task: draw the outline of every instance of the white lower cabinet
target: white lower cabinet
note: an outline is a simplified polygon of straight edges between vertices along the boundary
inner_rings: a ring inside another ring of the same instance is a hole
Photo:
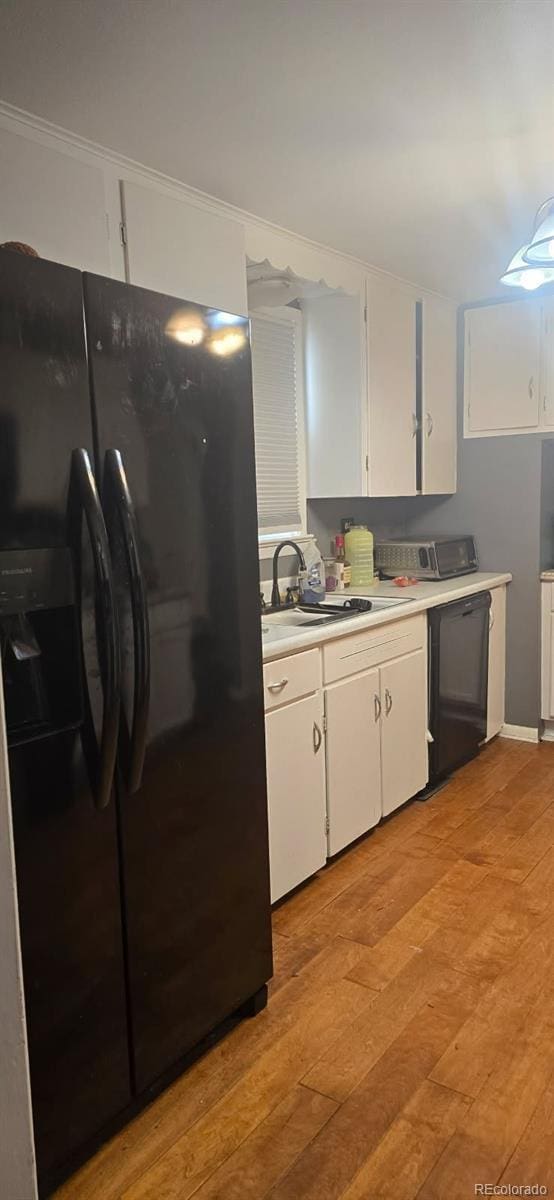
[[[379,694],[379,670],[375,669],[342,681],[326,689],[325,698],[328,835],[328,852],[332,856],[379,822],[381,813],[380,741],[379,712],[381,704]]]
[[[491,589],[491,606],[489,618],[488,696],[487,705],[487,729],[486,740],[488,741],[501,731],[505,718],[505,675],[506,653],[506,586]]]
[[[422,789],[428,780],[427,725],[427,625],[424,613],[326,642],[322,647],[273,660],[264,664],[264,682],[271,889],[273,903],[324,866],[327,857],[337,854]]]
[[[427,678],[426,655],[422,649],[387,663],[380,670],[381,708],[381,741],[382,815],[387,816],[424,787],[428,780],[427,715]]]
[[[312,695],[266,712],[266,739],[271,897],[273,903],[325,865],[327,854],[326,833],[326,799],[322,699],[321,690]]]
[[[408,800],[424,787],[428,778],[426,653],[421,649],[328,687],[325,693],[328,836],[328,855],[334,855]]]

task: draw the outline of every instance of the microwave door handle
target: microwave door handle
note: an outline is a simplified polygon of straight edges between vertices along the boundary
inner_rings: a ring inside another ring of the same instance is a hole
[[[120,711],[121,673],[119,630],[108,535],[89,456],[86,449],[78,448],[73,451],[70,496],[70,535],[73,545],[80,591],[81,553],[80,549],[82,520],[84,514],[92,551],[96,588],[96,612],[102,641],[101,652],[101,666],[103,697],[102,723],[99,749],[91,734],[93,729],[90,697],[87,696],[87,718],[82,735],[90,739],[89,754],[85,744],[85,754],[90,764],[90,747],[94,740],[94,766],[92,772],[94,802],[97,809],[107,808],[111,797],[116,761]],[[84,651],[81,643],[81,656],[84,664]]]
[[[118,449],[110,448],[105,453],[104,490],[105,507],[110,515],[114,511],[117,516],[123,540],[129,582],[133,628],[134,674],[133,706],[128,757],[126,786],[129,794],[136,792],[141,784],[145,757],[150,696],[150,635],[147,597],[139,550],[139,541],[134,507],[121,453]]]

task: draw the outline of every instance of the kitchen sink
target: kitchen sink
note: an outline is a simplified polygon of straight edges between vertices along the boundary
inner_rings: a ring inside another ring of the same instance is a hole
[[[317,612],[306,612],[292,605],[290,609],[268,614],[262,617],[262,623],[268,622],[272,625],[291,627],[313,627],[331,623],[337,620],[340,621],[346,619],[340,614],[330,612],[325,614]],[[357,615],[352,612],[352,616]]]
[[[350,608],[344,605],[344,599],[367,601],[367,597],[344,597],[342,593],[340,598],[329,596],[317,606],[304,606],[296,605],[262,614],[262,633],[264,640],[275,640],[290,636],[293,632],[310,631],[317,627],[334,624],[339,625],[346,619],[355,619],[361,615],[368,616],[373,613],[413,602],[409,597],[371,597],[371,608],[361,611],[354,607]],[[329,612],[323,611],[327,607],[331,608]]]

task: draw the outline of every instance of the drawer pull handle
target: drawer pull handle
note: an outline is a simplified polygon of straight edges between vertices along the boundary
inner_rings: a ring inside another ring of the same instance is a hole
[[[381,700],[377,692],[374,696],[374,719],[377,723],[381,716],[382,707],[381,704]]]
[[[385,712],[387,717],[390,713],[393,706],[393,699],[390,691],[387,687],[385,690]]]
[[[320,728],[314,720],[313,727],[313,745],[314,753],[317,754],[321,747],[322,741],[322,733]]]
[[[272,692],[280,692],[289,682],[287,677],[283,677],[280,681],[272,684],[268,684],[268,690]]]
[[[434,424],[432,415],[428,410],[426,414],[427,428],[427,436],[429,437],[433,434]]]

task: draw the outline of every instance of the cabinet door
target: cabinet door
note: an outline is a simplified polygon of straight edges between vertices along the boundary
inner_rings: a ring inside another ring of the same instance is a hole
[[[466,431],[470,433],[533,429],[537,427],[539,419],[540,367],[540,306],[537,302],[519,301],[467,310],[465,317],[466,327],[464,373],[466,420]]]
[[[360,294],[351,295],[339,292],[308,299],[302,303],[304,330],[306,419],[307,495],[312,498],[361,496],[367,494],[366,446],[367,432],[365,419],[366,391],[363,308],[363,300]]]
[[[0,206],[0,242],[20,241],[33,246],[41,257],[83,270],[104,274],[110,274],[108,231],[104,190],[104,178],[101,170],[26,137],[0,129],[0,159],[2,166],[2,194]]]
[[[268,798],[271,901],[275,902],[325,864],[327,852],[325,830],[326,810],[322,699],[318,694],[266,713],[266,749]]]
[[[505,715],[505,668],[506,646],[506,587],[501,587],[491,590],[491,606],[489,616],[488,696],[487,705],[487,741],[499,733],[504,723]]]
[[[141,185],[125,182],[122,186],[124,217],[126,228],[128,278],[131,283],[228,312],[247,315],[245,242],[243,226],[237,221],[209,212],[189,202]]]
[[[453,304],[435,297],[426,297],[422,302],[422,411],[421,415],[422,443],[422,490],[424,494],[442,494],[456,492],[456,452],[457,430],[456,395],[456,308]]]
[[[356,677],[347,679],[328,688],[325,695],[326,722],[327,806],[329,824],[328,843],[329,854],[334,855],[379,822],[381,814],[380,740],[379,727],[380,702],[379,697],[379,671],[375,669]]]
[[[416,318],[415,295],[411,289],[384,278],[368,277],[368,389],[369,411],[369,494],[373,496],[403,496],[416,494]]]
[[[422,789],[428,781],[427,712],[427,687],[426,654],[421,650],[390,662],[380,669],[380,680],[382,709],[381,740],[383,815],[389,814]]]

